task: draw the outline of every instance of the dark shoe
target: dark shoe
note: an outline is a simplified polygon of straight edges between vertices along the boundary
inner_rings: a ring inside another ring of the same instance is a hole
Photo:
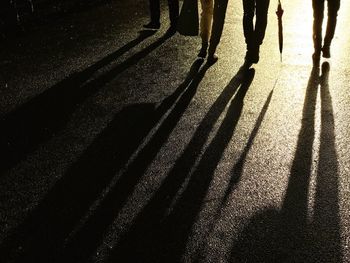
[[[245,58],[245,62],[246,61],[249,63],[255,64],[259,62],[259,46],[254,46],[256,47],[248,47],[247,50]]]
[[[252,60],[251,62],[255,64],[259,62],[259,58],[260,46],[258,46],[254,48],[252,54]]]
[[[207,53],[208,45],[204,44],[202,44],[202,46],[198,54],[198,58],[199,57],[204,59],[207,55]]]
[[[326,45],[322,47],[322,56],[325,58],[329,58],[331,57],[330,50],[330,46]]]
[[[249,69],[252,65],[252,63],[246,59],[245,60],[243,64],[240,68],[240,70],[243,70],[244,71]]]
[[[158,22],[154,22],[152,21],[147,24],[143,25],[143,27],[147,29],[151,29],[156,30],[160,28],[160,23]]]
[[[216,63],[218,59],[218,56],[215,54],[209,54],[207,59],[207,63],[208,65],[212,65]]]
[[[248,63],[253,64],[257,64],[259,61],[259,53],[255,52],[247,51],[245,58],[245,61]]]
[[[166,36],[170,36],[174,35],[177,31],[177,28],[174,26],[170,26],[166,32],[165,34]]]

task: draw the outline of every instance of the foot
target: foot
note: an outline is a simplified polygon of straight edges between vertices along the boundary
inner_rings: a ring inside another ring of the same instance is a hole
[[[208,45],[203,45],[202,43],[202,46],[198,54],[199,59],[200,58],[204,58],[203,59],[207,56],[207,51]]]
[[[212,65],[216,63],[218,59],[218,56],[215,54],[209,54],[207,59],[207,63],[208,65]]]
[[[255,64],[259,62],[259,47],[255,47],[253,48],[251,47],[248,49],[247,50],[245,58],[245,61],[252,64]]]
[[[248,70],[252,65],[253,64],[249,61],[245,59],[244,63],[243,64],[240,69],[243,70]]]
[[[160,24],[161,23],[152,21],[147,24],[143,25],[143,27],[147,29],[151,29],[156,30],[160,28]]]
[[[330,46],[328,45],[324,45],[322,48],[322,56],[325,58],[329,58],[331,57],[330,50]]]
[[[168,36],[170,36],[174,35],[177,31],[177,30],[176,26],[170,26],[166,32],[165,34]]]

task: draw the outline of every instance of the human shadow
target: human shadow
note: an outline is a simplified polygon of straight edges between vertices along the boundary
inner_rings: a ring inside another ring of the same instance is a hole
[[[179,262],[184,254],[187,242],[191,234],[191,229],[199,213],[212,180],[215,169],[220,160],[224,150],[231,138],[241,114],[245,94],[254,76],[254,69],[245,72],[239,71],[234,77],[211,107],[197,128],[192,138],[183,152],[156,192],[151,199],[133,221],[129,230],[122,236],[109,257],[109,262],[121,261],[130,262]],[[221,124],[215,136],[205,150],[201,158],[199,153],[203,150],[210,133],[220,116],[235,93],[236,94],[228,108],[226,117]]]
[[[228,199],[233,190],[239,181],[243,173],[244,163],[245,165],[246,158],[252,146],[256,136],[258,133],[265,116],[267,111],[270,104],[273,93],[274,90],[271,90],[257,119],[253,129],[243,150],[238,160],[235,164],[231,170],[230,175],[230,180],[221,203],[224,204]]]
[[[104,231],[113,220],[115,215],[132,192],[135,186],[142,176],[144,171],[158,151],[184,111],[191,98],[186,90],[190,84],[194,86],[198,84],[198,71],[203,61],[197,59],[191,67],[183,83],[157,107],[153,104],[139,104],[128,106],[118,113],[113,120],[93,142],[79,159],[55,185],[31,214],[3,243],[0,247],[0,254],[7,258],[14,257],[20,262],[25,259],[46,262],[74,262],[85,259],[90,255],[85,251],[92,251],[98,244]],[[114,177],[126,166],[130,159],[141,146],[150,132],[154,130],[167,114],[170,109],[172,113],[167,118],[167,124],[158,129],[148,147],[143,148],[135,160],[131,170],[117,179],[117,183],[102,200],[103,191],[109,188]],[[95,211],[88,211],[95,201],[101,201]],[[87,213],[91,215],[86,221],[84,226],[78,225]],[[72,232],[78,227],[73,237]]]
[[[160,124],[146,144],[142,147],[134,157],[128,164],[125,170],[116,184],[108,193],[100,204],[78,233],[77,232],[67,246],[64,256],[74,257],[85,260],[91,255],[83,255],[83,252],[87,250],[93,251],[103,240],[104,235],[110,225],[111,225],[123,206],[134,190],[137,184],[145,173],[148,167],[170,135],[195,95],[199,84],[203,78],[209,66],[205,64],[196,75],[194,75],[191,82],[180,86],[179,91],[182,91],[177,96],[172,98],[176,101],[165,117],[159,122]],[[196,63],[202,63],[203,60],[196,60]],[[160,105],[161,110],[165,105]]]
[[[230,175],[230,179],[223,196],[220,201],[217,207],[215,212],[209,221],[206,233],[206,237],[202,238],[200,242],[199,248],[202,249],[206,246],[206,242],[208,241],[208,238],[213,231],[216,224],[220,218],[222,214],[223,209],[227,203],[228,200],[242,176],[246,158],[252,146],[256,136],[258,133],[267,111],[273,94],[273,89],[267,98],[261,111],[258,117],[244,149],[243,150],[240,156],[232,168],[229,174]],[[201,255],[197,255],[197,258],[195,262],[201,262]]]
[[[119,74],[134,64],[165,42],[171,35],[165,34],[144,49],[138,52],[121,63],[115,66],[107,72],[94,78],[92,75],[153,34],[153,32],[147,31],[141,31],[138,37],[111,54],[84,70],[74,74],[35,97],[0,119],[0,125],[2,128],[0,132],[0,156],[2,156],[2,161],[0,165],[0,173],[12,167],[25,158],[28,154],[32,152],[42,143],[55,136],[56,133],[64,128],[71,115],[86,99],[102,89],[105,84],[112,80]]]
[[[321,108],[321,125],[319,159],[316,186],[316,194],[314,208],[314,220],[312,223],[312,231],[316,240],[314,246],[314,250],[318,256],[314,262],[324,260],[327,262],[342,262],[342,255],[340,221],[339,194],[339,169],[338,156],[336,148],[335,135],[335,124],[332,99],[329,88],[329,84],[328,80],[330,67],[328,63],[326,62],[322,64],[322,76],[320,82]]]
[[[328,82],[329,63],[323,63],[321,78],[319,74],[319,68],[316,64],[312,70],[308,84],[304,104],[301,129],[299,133],[297,147],[291,170],[288,186],[281,210],[273,209],[267,209],[255,215],[243,231],[234,245],[231,254],[230,262],[341,262],[342,254],[340,240],[340,228],[338,190],[338,163],[335,145],[334,118]],[[315,114],[317,95],[319,84],[321,92],[321,128],[319,156],[316,179],[315,200],[313,215],[310,216],[309,208],[310,182],[313,164],[313,146],[315,138]]]

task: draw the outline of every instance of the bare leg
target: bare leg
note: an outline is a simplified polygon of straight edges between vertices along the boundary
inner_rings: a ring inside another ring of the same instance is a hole
[[[211,30],[213,17],[213,0],[201,0],[201,4],[202,10],[201,14],[200,27],[200,33],[202,41],[202,46],[200,51],[198,55],[200,57],[206,57],[207,53],[209,39],[211,34]]]

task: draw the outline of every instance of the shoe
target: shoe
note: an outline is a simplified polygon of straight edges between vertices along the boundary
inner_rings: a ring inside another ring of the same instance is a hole
[[[202,44],[202,46],[197,56],[200,58],[204,58],[203,59],[207,56],[207,53],[208,45]]]
[[[249,63],[253,64],[257,64],[259,61],[259,46],[252,48],[251,47],[247,50],[245,58],[245,62],[246,61]]]
[[[158,22],[154,22],[152,21],[147,24],[143,25],[143,27],[147,29],[151,29],[156,30],[160,28],[160,23]]]
[[[207,59],[207,63],[208,65],[212,65],[216,63],[218,59],[218,56],[215,54],[209,54]]]
[[[331,57],[330,52],[330,46],[328,45],[324,45],[322,48],[322,56],[325,58],[329,58]]]
[[[253,63],[252,63],[249,61],[245,59],[244,63],[243,64],[240,68],[240,70],[244,70],[243,71],[247,70],[251,67]]]
[[[165,34],[166,36],[170,36],[174,35],[177,31],[177,30],[176,26],[170,26],[166,32]]]

